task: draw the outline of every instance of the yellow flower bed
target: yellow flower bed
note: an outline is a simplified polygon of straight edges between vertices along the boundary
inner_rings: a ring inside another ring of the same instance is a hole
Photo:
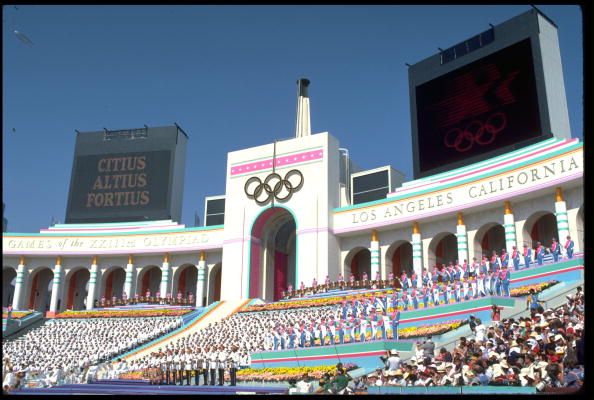
[[[314,366],[292,367],[280,367],[256,369],[245,369],[237,371],[237,377],[238,381],[260,381],[273,382],[286,381],[290,379],[300,379],[304,374],[308,374],[310,378],[319,379],[326,373],[333,374],[336,369],[336,365],[328,365],[324,366]],[[356,365],[348,363],[343,366],[349,371],[357,368]]]
[[[403,328],[398,330],[399,339],[403,339],[427,336],[430,335],[439,335],[458,328],[468,322],[465,320],[458,320],[450,322],[433,324],[432,325],[414,326]]]
[[[534,289],[535,293],[539,293],[544,290],[560,282],[553,280],[551,281],[534,284],[521,286],[516,288],[512,288],[510,291],[510,295],[513,297],[517,297],[528,296],[530,293],[530,289]]]
[[[297,300],[282,302],[278,302],[257,306],[259,305],[246,307],[238,312],[272,311],[270,310],[285,310],[299,308],[319,307],[324,306],[340,304],[346,298],[347,302],[351,302],[353,300],[361,300],[373,297],[379,297],[382,295],[390,294],[394,293],[394,289],[381,292],[371,292],[355,295],[330,297],[326,298],[321,298]]]

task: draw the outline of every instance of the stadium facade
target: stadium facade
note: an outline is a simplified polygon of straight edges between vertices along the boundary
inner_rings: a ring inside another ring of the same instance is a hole
[[[524,244],[534,248],[538,241],[549,248],[554,237],[563,245],[568,235],[575,241],[575,252],[583,251],[584,214],[583,205],[583,144],[570,136],[560,63],[551,62],[547,68],[535,62],[536,94],[525,97],[537,102],[536,126],[545,134],[528,136],[524,142],[503,145],[494,152],[476,153],[465,159],[458,157],[447,170],[422,174],[422,146],[414,140],[416,179],[389,188],[387,195],[375,200],[352,204],[351,187],[345,183],[343,152],[337,139],[327,132],[310,135],[308,87],[300,80],[299,112],[296,138],[227,153],[224,225],[188,228],[172,220],[54,225],[37,233],[3,233],[3,305],[12,304],[14,309],[49,310],[49,315],[68,309],[91,309],[97,299],[155,293],[193,293],[199,306],[218,300],[259,298],[270,301],[279,299],[288,286],[310,286],[314,277],[322,284],[328,275],[334,281],[340,273],[347,279],[351,273],[386,279],[391,271],[397,277],[403,272],[421,274],[423,269],[431,270],[434,265],[490,256],[492,251],[522,249]],[[536,25],[515,36],[506,33],[517,30],[518,22],[494,27],[494,47],[480,46],[466,58],[454,56],[441,75],[455,70],[529,37],[535,60],[559,51],[549,20],[533,10],[518,17],[536,21]],[[483,112],[509,113],[509,120],[523,109],[511,110],[508,102]],[[468,136],[463,130],[451,144],[464,147]],[[411,88],[435,78],[431,75],[417,81],[412,74]],[[411,110],[415,122],[419,98]],[[500,87],[495,94],[509,89]]]

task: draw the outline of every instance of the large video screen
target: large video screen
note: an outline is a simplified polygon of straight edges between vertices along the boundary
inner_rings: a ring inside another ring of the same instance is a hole
[[[170,218],[167,208],[167,197],[170,189],[171,151],[146,151],[142,152],[133,152],[89,155],[77,156],[75,160],[74,172],[67,213],[67,222],[106,222],[144,220],[149,215],[154,219],[159,217],[159,210],[163,211],[161,217],[165,219]]]
[[[443,166],[494,151],[542,135],[531,46],[530,40],[526,39],[444,75],[416,87],[416,99],[418,138],[419,170],[421,174],[436,168],[443,170]]]

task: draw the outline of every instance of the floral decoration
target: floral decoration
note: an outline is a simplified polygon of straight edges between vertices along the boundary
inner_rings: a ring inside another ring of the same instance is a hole
[[[136,310],[116,310],[74,311],[70,310],[57,314],[55,318],[71,319],[88,318],[112,318],[135,317],[152,317],[175,316],[181,316],[193,311],[193,309],[138,309]]]
[[[553,280],[551,281],[538,283],[536,284],[526,285],[515,288],[510,289],[510,295],[513,297],[517,297],[528,296],[530,293],[530,289],[534,289],[535,293],[539,293],[546,289],[547,289],[559,283],[557,280]]]

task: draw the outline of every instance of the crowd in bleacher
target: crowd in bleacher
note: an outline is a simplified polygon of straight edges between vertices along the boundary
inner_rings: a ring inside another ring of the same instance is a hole
[[[487,326],[477,318],[472,318],[473,338],[462,337],[452,351],[442,348],[435,354],[435,345],[429,336],[426,341],[418,343],[415,356],[405,363],[394,350],[386,360],[386,369],[380,369],[368,377],[367,385],[386,386],[450,386],[473,385],[516,386],[532,386],[541,391],[546,391],[552,388],[568,388],[581,386],[584,379],[584,294],[579,287],[576,293],[567,297],[567,303],[555,309],[545,309],[537,303],[528,300],[529,315],[517,319],[509,318],[493,322]]]
[[[90,366],[106,361],[181,326],[182,317],[155,317],[153,318],[104,318],[82,319],[56,319],[48,321],[15,339],[6,339],[2,341],[3,359],[3,386],[13,387],[19,380],[23,383],[36,377],[40,384],[47,386],[63,382],[66,377],[79,381],[83,380]]]

